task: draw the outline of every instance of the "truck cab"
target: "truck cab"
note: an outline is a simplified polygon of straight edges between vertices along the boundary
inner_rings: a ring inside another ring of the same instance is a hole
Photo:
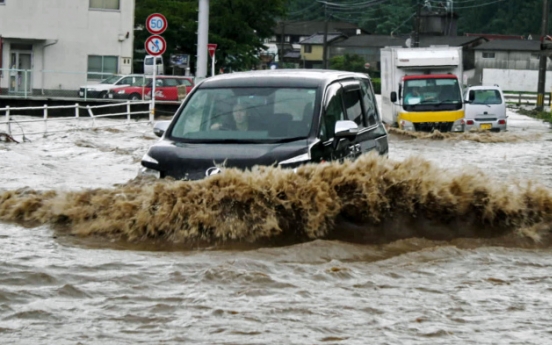
[[[462,96],[461,83],[463,79],[462,48],[445,46],[434,46],[425,48],[386,47],[381,49],[382,91],[382,113],[384,122],[388,125],[411,131],[430,131],[438,130],[443,132],[464,130],[464,104]]]
[[[430,74],[428,75],[408,75],[402,78],[398,95],[394,97],[396,102],[399,102],[401,108],[398,113],[397,121],[398,127],[405,130],[426,131],[437,129],[443,132],[454,131],[463,131],[462,120],[464,116],[462,95],[459,81],[455,75],[449,74]]]

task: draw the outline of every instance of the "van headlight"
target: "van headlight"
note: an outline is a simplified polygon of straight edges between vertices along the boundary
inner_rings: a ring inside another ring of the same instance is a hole
[[[285,168],[286,167],[290,165],[294,165],[293,166],[302,164],[310,162],[311,160],[310,152],[309,152],[291,158],[280,162],[279,161],[278,165]]]
[[[149,167],[141,166],[138,172],[139,177],[140,176],[152,176],[158,178],[162,177],[161,176],[160,171],[156,169]],[[147,152],[142,158],[142,163],[149,163],[149,165],[154,164],[154,165],[158,165],[158,161],[150,156]]]

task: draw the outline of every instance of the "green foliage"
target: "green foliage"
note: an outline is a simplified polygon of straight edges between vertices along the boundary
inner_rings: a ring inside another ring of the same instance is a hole
[[[217,64],[216,70],[222,67],[234,70],[248,70],[258,62],[256,54],[262,46],[262,40],[273,35],[272,30],[276,23],[276,19],[285,13],[287,0],[210,0],[209,30],[209,42],[218,44],[216,55]],[[168,30],[161,35],[167,40],[167,56],[173,53],[185,53],[190,54],[192,70],[195,70],[195,57],[197,53],[197,40],[198,0],[136,0],[135,27],[144,26],[148,15],[156,12],[164,14],[168,21]],[[135,32],[135,49],[144,49],[145,39],[150,35],[145,28]]]
[[[458,28],[458,34],[471,33],[505,34],[524,35],[533,34],[534,37],[539,35],[542,15],[542,0],[506,0],[502,1],[486,0],[476,1],[454,0],[453,4],[455,12],[459,15]],[[367,3],[362,7],[353,5],[360,2],[356,0],[332,0],[332,2],[344,5],[351,4],[350,8],[344,7],[327,7],[326,13],[330,20],[347,22],[355,24],[373,34],[410,34],[413,30],[415,22],[416,5],[419,1],[425,4],[425,0],[389,0],[381,2]],[[324,20],[324,4],[311,0],[289,0],[288,18],[292,20]],[[432,0],[428,2],[433,6],[438,6],[439,1]],[[552,21],[549,21],[549,30],[552,26]]]
[[[366,61],[360,56],[355,54],[352,55],[346,54],[341,56],[336,56],[330,59],[330,69],[346,71],[366,73],[367,71],[364,66]]]
[[[375,95],[376,94],[381,94],[381,78],[373,78],[371,79],[373,86]]]

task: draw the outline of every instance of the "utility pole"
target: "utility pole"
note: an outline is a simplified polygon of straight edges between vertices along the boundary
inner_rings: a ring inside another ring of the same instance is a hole
[[[419,47],[420,41],[420,30],[421,14],[421,10],[422,6],[420,0],[418,0],[417,5],[417,9],[415,25],[414,37],[412,47]]]
[[[203,79],[207,77],[208,53],[208,48],[209,18],[209,0],[199,0],[198,27],[197,55],[196,68],[196,72],[195,77],[199,79],[195,81],[198,82]]]
[[[547,56],[545,52],[544,40],[547,35],[548,23],[549,5],[548,0],[543,0],[542,24],[541,29],[541,37],[540,52],[541,52],[539,64],[538,85],[538,89],[537,104],[536,108],[538,111],[542,111],[544,107],[545,84],[546,78],[547,60]]]
[[[281,46],[280,51],[278,54],[278,61],[280,65],[279,68],[283,68],[282,66],[283,62],[283,58],[285,54],[284,52],[285,36],[285,22],[282,18],[281,25],[282,25],[281,30]]]
[[[328,5],[324,4],[324,10],[325,24],[324,29],[323,48],[323,69],[327,69],[328,67],[327,54],[328,46],[327,42],[328,30],[328,18],[326,8],[327,10],[327,6]]]

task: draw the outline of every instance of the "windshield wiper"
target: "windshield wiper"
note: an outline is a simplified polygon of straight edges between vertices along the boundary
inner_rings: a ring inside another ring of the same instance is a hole
[[[303,139],[307,139],[303,136],[299,137],[296,137],[286,138],[271,140],[268,142],[273,143],[284,143],[291,142]]]
[[[440,101],[434,105],[440,105],[446,103],[457,104],[455,103],[451,103],[454,102],[460,102],[457,100],[449,99],[445,99],[447,100]]]

